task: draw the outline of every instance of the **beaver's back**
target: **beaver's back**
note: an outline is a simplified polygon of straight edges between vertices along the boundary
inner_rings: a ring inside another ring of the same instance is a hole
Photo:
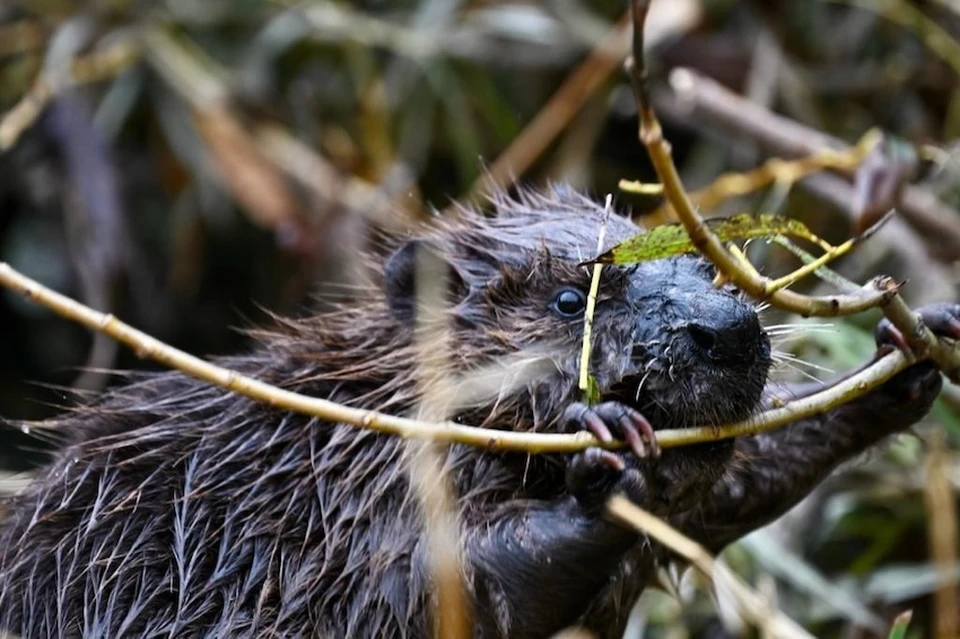
[[[0,627],[23,636],[123,636],[206,632],[211,636],[298,636],[328,629],[335,636],[357,636],[376,629],[394,635],[417,632],[414,626],[422,585],[409,570],[416,547],[418,516],[408,497],[401,467],[399,440],[270,409],[176,374],[164,374],[128,387],[109,401],[64,421],[64,425],[96,436],[70,445],[14,504],[0,536]],[[259,368],[264,363],[251,357],[246,368]]]

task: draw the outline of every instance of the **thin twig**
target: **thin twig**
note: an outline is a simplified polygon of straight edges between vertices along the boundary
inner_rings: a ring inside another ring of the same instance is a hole
[[[932,359],[949,379],[955,383],[960,383],[960,352],[955,345],[948,345],[944,340],[938,339],[922,320],[903,300],[899,295],[895,295],[882,309],[885,315],[902,334],[911,348],[914,361],[922,359]],[[879,287],[885,287],[889,290],[896,290],[896,284],[890,280],[879,283]]]
[[[406,229],[417,220],[417,215],[399,202],[392,202],[382,191],[363,179],[341,173],[312,148],[298,140],[289,131],[274,123],[254,123],[251,133],[261,153],[286,174],[293,178],[321,202],[335,204],[345,209],[374,219],[385,228],[393,230]],[[227,113],[235,113],[225,79],[228,73],[184,37],[177,40],[159,28],[150,28],[144,34],[145,54],[148,62],[177,94],[187,102],[195,112],[205,113],[224,108]]]
[[[532,120],[478,179],[470,187],[463,201],[470,201],[509,186],[515,179],[523,174],[565,128],[587,100],[621,63],[628,52],[627,33],[629,29],[629,15],[625,14],[599,45],[568,77]]]
[[[846,403],[876,388],[913,363],[912,359],[897,350],[881,357],[868,367],[836,384],[817,393],[798,399],[781,402],[779,406],[742,421],[717,427],[707,426],[671,430],[657,431],[657,442],[664,448],[661,437],[670,443],[666,446],[687,445],[704,441],[752,435],[769,431],[805,418],[819,414]]]
[[[824,149],[842,150],[843,142],[778,115],[721,86],[712,80],[685,69],[677,69],[669,76],[675,92],[658,94],[656,101],[661,111],[666,110],[673,121],[696,129],[706,135],[728,140],[745,138],[778,155],[808,157]],[[924,187],[907,185],[897,208],[903,216],[895,215],[881,230],[886,245],[916,273],[923,273],[925,286],[922,290],[914,289],[912,294],[926,300],[938,300],[953,294],[949,275],[944,268],[930,253],[931,243],[925,241],[918,231],[927,232],[937,253],[960,256],[960,226],[956,221],[957,214]],[[817,173],[800,182],[801,187],[846,215],[855,223],[855,189],[844,177],[831,173]]]
[[[0,122],[0,152],[6,151],[13,147],[24,132],[32,126],[43,112],[53,96],[48,84],[41,78],[34,83],[23,97],[5,114]]]
[[[671,103],[678,114],[682,113],[687,120],[731,130],[777,155],[793,157],[814,155],[828,149],[848,153],[851,147],[842,140],[779,115],[730,91],[715,81],[688,69],[675,69],[670,75],[669,82],[675,93]],[[899,203],[898,209],[910,224],[948,248],[949,257],[960,257],[960,225],[957,212],[943,202],[929,189],[919,185],[906,185]]]
[[[743,173],[727,173],[719,176],[706,187],[694,192],[690,196],[693,203],[701,209],[710,211],[715,209],[721,202],[757,191],[775,183],[784,186],[789,186],[810,175],[828,169],[846,171],[851,171],[857,167],[880,140],[879,130],[870,130],[855,147],[840,151],[825,149],[814,154],[793,160],[786,160],[779,158],[772,158],[756,168]],[[666,220],[669,216],[669,203],[665,203],[649,217]],[[653,219],[650,223],[655,224],[657,220]]]
[[[587,101],[623,61],[629,51],[630,14],[628,10],[584,61],[573,70],[560,87],[521,132],[478,179],[471,185],[462,201],[468,202],[507,187],[524,174],[566,127]],[[649,36],[652,44],[678,30],[685,29],[695,21],[699,14],[693,3],[688,3],[690,8],[678,11],[680,17]]]
[[[596,303],[603,266],[601,263],[593,264],[593,269],[590,288],[588,293],[584,318],[584,329],[580,362],[579,389],[586,394],[585,401],[590,402],[589,392],[590,388],[589,369],[594,311],[595,313]],[[601,253],[606,232],[606,226],[612,203],[612,195],[608,194],[605,203],[604,214],[598,236],[597,253]]]
[[[924,494],[928,515],[928,536],[930,549],[935,568],[940,577],[940,585],[934,596],[936,637],[941,638],[957,637],[960,632],[960,618],[957,606],[960,589],[953,575],[953,568],[956,564],[958,531],[955,495],[948,475],[949,471],[942,429],[936,432],[932,439],[927,461],[926,481],[924,485]]]
[[[463,578],[465,571],[461,548],[455,488],[446,467],[448,448],[443,442],[411,440],[407,442],[408,468],[411,484],[417,495],[423,512],[425,542],[428,549],[426,562],[434,595],[432,609],[434,636],[461,639],[472,637],[472,610]],[[448,290],[446,264],[430,251],[418,251],[416,257],[416,311],[415,343],[417,354],[419,395],[421,399],[413,415],[418,419],[434,423],[448,420],[452,417],[447,399],[450,380],[450,334],[445,294]]]

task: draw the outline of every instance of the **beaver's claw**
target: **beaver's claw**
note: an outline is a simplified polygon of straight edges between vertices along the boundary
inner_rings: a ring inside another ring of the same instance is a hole
[[[643,499],[645,483],[639,469],[628,466],[621,454],[598,448],[591,448],[574,456],[567,465],[567,487],[584,508],[591,512],[601,509],[612,491],[622,491],[636,501]],[[659,456],[660,452],[653,429],[648,420],[636,410],[624,404],[612,401],[602,403],[592,407],[582,403],[576,403],[568,407],[561,418],[566,431],[587,430],[604,443],[620,439],[626,442],[636,457]]]
[[[960,340],[960,305],[948,303],[940,303],[922,307],[917,311],[925,325],[938,337],[946,337]],[[906,352],[910,351],[909,343],[901,332],[888,320],[888,319],[884,319],[876,325],[875,336],[877,345],[882,347],[892,345]]]
[[[660,451],[653,428],[647,419],[636,410],[622,403],[612,401],[602,403],[591,407],[579,402],[568,407],[562,418],[566,430],[587,430],[603,442],[610,442],[616,439],[623,439],[638,458],[645,458],[649,456],[659,456]]]
[[[597,448],[591,448],[574,456],[567,465],[566,482],[569,490],[587,512],[596,513],[602,510],[608,497],[615,492],[623,492],[632,500],[638,503],[644,503],[645,493],[644,489],[645,483],[639,469],[626,467],[622,458],[617,454]]]
[[[900,427],[912,424],[923,417],[929,410],[941,390],[942,377],[938,368],[932,361],[917,362],[899,373],[884,384],[881,391],[892,403],[891,409],[884,414],[889,425]],[[922,307],[916,311],[924,323],[935,335],[960,340],[960,304],[940,303]],[[888,320],[884,319],[876,326],[875,335],[878,346],[882,349],[895,347],[909,353],[911,349],[905,336]]]

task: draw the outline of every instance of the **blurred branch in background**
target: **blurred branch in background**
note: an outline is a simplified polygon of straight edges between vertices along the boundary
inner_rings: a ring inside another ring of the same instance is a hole
[[[623,61],[629,51],[630,23],[629,14],[624,14],[614,29],[609,32],[597,48],[574,70],[533,119],[489,168],[487,172],[473,183],[464,199],[469,202],[495,191],[508,187],[516,180],[524,175],[582,107],[584,103]],[[648,46],[653,47],[676,34],[689,30],[699,19],[699,7],[693,2],[658,3],[650,18]]]
[[[77,58],[71,62],[71,70],[54,81],[47,74],[41,75],[16,106],[5,113],[0,123],[0,152],[10,149],[26,129],[33,125],[53,97],[59,92],[72,85],[77,85],[100,82],[111,78],[138,61],[140,53],[133,39],[125,39],[114,43],[102,50]]]
[[[956,499],[949,478],[948,462],[943,434],[938,431],[931,439],[931,444],[927,462],[927,483],[925,495],[930,521],[930,547],[937,573],[943,581],[935,596],[936,621],[935,634],[939,637],[956,637],[960,631],[960,620],[957,603],[960,598],[957,579],[951,579],[952,570],[957,561],[958,521]]]
[[[762,636],[781,638],[813,638],[802,627],[776,609],[769,600],[753,590],[741,580],[722,562],[711,556],[705,548],[686,537],[663,521],[638,507],[622,496],[614,496],[606,507],[610,515],[663,544],[702,573],[712,585],[718,599],[725,600],[719,605],[731,607],[741,626],[746,622],[759,630]],[[745,628],[741,627],[739,631],[744,632]]]

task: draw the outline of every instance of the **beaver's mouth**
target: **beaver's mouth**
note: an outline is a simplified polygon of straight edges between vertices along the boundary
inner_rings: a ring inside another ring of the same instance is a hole
[[[603,396],[603,401],[617,401],[638,410],[656,430],[688,428],[702,426],[718,426],[743,420],[756,413],[759,408],[766,379],[766,370],[757,369],[753,374],[730,380],[731,375],[693,376],[683,380],[674,380],[648,376],[628,376],[612,385]]]

